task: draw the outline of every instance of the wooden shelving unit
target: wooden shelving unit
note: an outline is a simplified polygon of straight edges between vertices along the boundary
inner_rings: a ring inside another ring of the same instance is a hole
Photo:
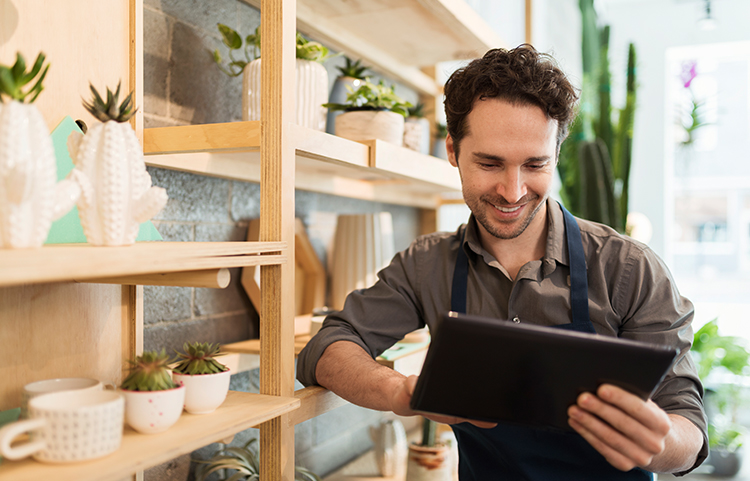
[[[5,461],[0,469],[0,481],[37,481],[43,479],[59,481],[108,481],[121,479],[124,474],[136,472],[167,461],[222,439],[298,408],[301,402],[297,399],[230,391],[224,403],[213,413],[201,415],[183,413],[177,423],[162,434],[140,434],[126,427],[120,448],[110,455],[86,462],[66,464],[47,464],[29,460],[18,462]]]

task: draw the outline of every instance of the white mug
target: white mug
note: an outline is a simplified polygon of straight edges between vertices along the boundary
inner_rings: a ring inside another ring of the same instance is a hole
[[[53,379],[42,380],[30,383],[24,386],[22,394],[21,411],[20,419],[24,419],[28,417],[28,403],[30,399],[40,395],[55,392],[74,390],[82,391],[86,390],[93,391],[99,391],[105,388],[112,390],[116,389],[115,385],[111,383],[104,383],[92,378],[57,378]]]
[[[7,425],[0,429],[0,455],[11,460],[20,459],[30,456],[47,463],[81,461],[101,457],[118,449],[122,440],[124,417],[124,400],[118,392],[110,391],[77,390],[52,393],[36,396],[29,401],[28,410],[29,419],[18,421]],[[10,446],[22,433],[30,432],[30,440]]]

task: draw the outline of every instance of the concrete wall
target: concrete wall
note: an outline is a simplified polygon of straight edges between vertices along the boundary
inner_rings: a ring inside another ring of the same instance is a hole
[[[253,31],[260,21],[259,12],[238,0],[144,0],[144,118],[146,127],[198,124],[241,120],[241,77],[231,78],[220,71],[213,61],[211,51],[224,48],[215,24],[224,22],[245,35]],[[145,349],[175,348],[194,340],[225,343],[258,337],[258,316],[239,283],[240,269],[232,269],[232,283],[224,290],[166,287],[148,287],[144,288]],[[167,241],[237,241],[245,239],[248,221],[259,216],[259,185],[204,177],[181,172],[149,168],[154,183],[167,189],[169,200],[167,206],[154,220],[157,229]],[[380,420],[383,414],[353,406],[346,406],[297,426],[295,438],[297,463],[324,476],[372,447],[367,428]],[[304,220],[317,253],[324,263],[337,214],[388,211],[393,215],[396,249],[404,249],[418,234],[418,209],[298,191],[296,195],[296,215]],[[145,472],[147,481],[182,481],[189,478],[190,456],[186,455]],[[259,387],[257,370],[232,376],[232,390],[257,392]],[[237,435],[231,445],[240,445],[258,434],[253,429]],[[211,445],[193,453],[192,457],[207,458],[219,447]],[[331,83],[337,74],[334,66],[343,64],[343,58],[335,58],[327,66]],[[396,91],[413,101],[417,96],[400,86]]]

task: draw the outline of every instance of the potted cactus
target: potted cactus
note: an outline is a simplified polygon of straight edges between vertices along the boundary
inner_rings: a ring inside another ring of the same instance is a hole
[[[348,95],[345,103],[328,103],[323,106],[333,110],[341,110],[345,112],[336,118],[335,132],[337,136],[357,141],[380,139],[401,146],[403,142],[404,130],[404,119],[408,114],[408,109],[413,106],[395,93],[395,86],[386,87],[382,80],[377,84],[372,83],[369,79],[365,79],[356,90],[352,89]]]
[[[184,408],[188,412],[194,414],[204,414],[212,412],[222,404],[226,398],[228,392],[230,380],[230,371],[228,367],[220,363],[214,358],[219,352],[220,344],[196,343],[184,343],[183,352],[176,351],[178,356],[178,363],[174,366],[172,375],[175,382],[186,387],[186,391]]]
[[[367,67],[361,65],[361,60],[353,61],[349,58],[345,57],[345,65],[337,67],[339,74],[335,80],[329,98],[329,103],[345,103],[348,92],[358,87],[366,77],[365,74]],[[335,134],[335,118],[343,112],[336,110],[329,109],[327,118],[326,131],[331,134]]]
[[[47,126],[41,114],[33,103],[43,89],[43,81],[50,65],[44,65],[45,57],[41,52],[28,73],[25,60],[21,53],[17,53],[15,65],[11,66],[0,65],[0,248],[21,248],[40,247],[46,239],[53,220],[61,217],[72,208],[80,192],[77,184],[67,179],[57,183],[57,164],[52,143]]]
[[[160,352],[148,351],[130,361],[130,372],[121,385],[121,390],[125,398],[125,417],[127,424],[140,433],[149,434],[163,432],[173,425],[179,418],[182,412],[185,398],[185,387],[174,382],[170,376],[168,366],[169,358],[164,349]]]
[[[115,246],[133,244],[138,234],[140,224],[150,219],[163,208],[167,200],[166,190],[152,185],[152,180],[146,169],[141,146],[132,128],[127,122],[136,112],[132,102],[132,92],[119,104],[120,84],[113,94],[108,87],[105,101],[94,87],[90,86],[93,97],[90,103],[84,102],[84,107],[102,123],[89,128],[85,136],[74,131],[68,140],[68,147],[75,167],[70,174],[81,188],[81,195],[77,202],[81,224],[88,241],[95,245]]]
[[[297,32],[296,39],[296,83],[297,87],[296,120],[299,125],[321,131],[325,131],[326,121],[326,110],[321,106],[328,98],[328,74],[322,63],[331,57],[329,49],[317,42],[309,41]],[[244,39],[235,30],[223,24],[217,24],[224,44],[229,50],[229,62],[225,68],[220,51],[214,50],[214,60],[222,71],[231,76],[243,75],[243,120],[250,121],[260,120],[261,66],[259,55],[261,42],[258,28]],[[243,51],[243,59],[237,59],[233,54],[237,51]]]

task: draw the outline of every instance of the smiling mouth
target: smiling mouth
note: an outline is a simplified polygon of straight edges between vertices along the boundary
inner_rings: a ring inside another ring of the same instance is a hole
[[[522,205],[511,207],[498,206],[493,204],[493,208],[494,207],[501,212],[506,213],[512,213],[517,211],[523,207],[523,205]]]

